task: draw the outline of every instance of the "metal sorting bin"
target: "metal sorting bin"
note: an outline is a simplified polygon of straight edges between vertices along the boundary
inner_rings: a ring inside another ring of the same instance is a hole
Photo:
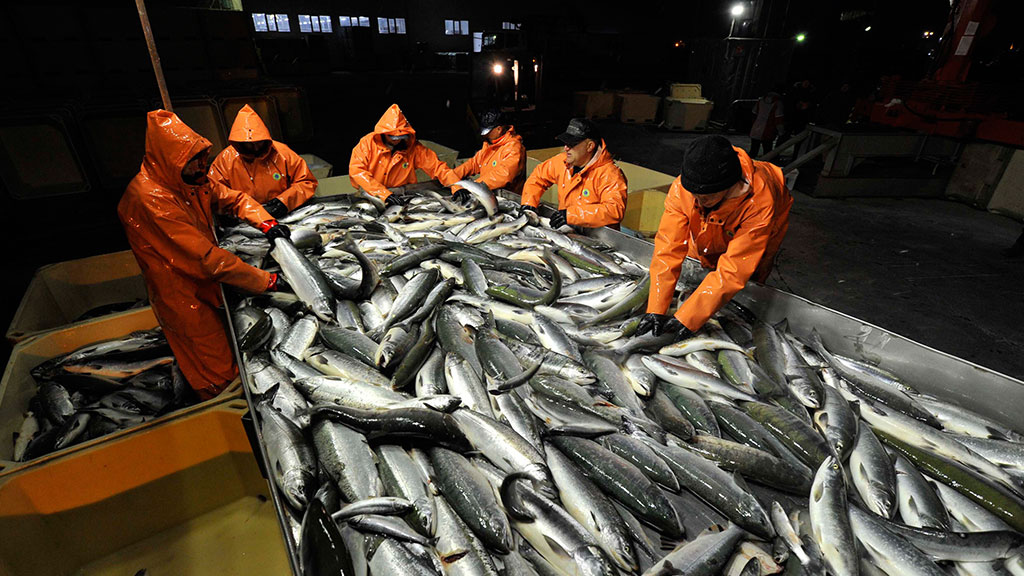
[[[0,576],[54,576],[67,574],[120,575],[140,573],[206,575],[236,574],[275,575],[287,573],[288,560],[278,535],[273,510],[240,420],[246,404],[235,399],[112,441],[79,452],[67,458],[0,477]]]
[[[1004,422],[1024,433],[1024,428],[1016,417],[1024,407],[1024,382],[931,348],[811,301],[768,286],[750,283],[735,299],[752,310],[761,318],[772,323],[788,317],[790,330],[800,337],[806,337],[812,329],[817,329],[829,350],[875,363],[894,372],[922,392],[958,402],[964,407]],[[724,523],[726,519],[684,489],[678,494],[666,494],[681,514],[687,537],[691,539],[712,524]],[[599,239],[642,264],[649,264],[653,251],[653,243],[607,228],[585,230],[586,235]],[[300,576],[298,546],[292,533],[284,500],[273,480],[267,479],[277,513],[283,537],[295,574]],[[755,484],[752,491],[763,501],[778,500],[785,507],[806,506],[806,498],[799,498]],[[690,283],[698,281],[705,275],[698,262],[689,258],[684,264],[680,279]],[[258,446],[253,449],[266,463],[267,455],[258,424],[254,429]],[[233,326],[229,320],[231,338],[237,358],[241,359]],[[247,385],[242,385],[249,407],[254,405]],[[243,363],[239,362],[241,378],[248,382]],[[542,204],[541,212],[550,216],[551,207]]]
[[[117,315],[85,322],[75,326],[38,335],[15,346],[0,382],[0,440],[0,477],[30,467],[38,467],[77,452],[144,431],[166,422],[217,404],[239,399],[240,381],[236,381],[218,397],[163,415],[146,423],[71,446],[26,462],[13,462],[13,434],[20,429],[30,400],[36,393],[38,384],[29,372],[43,361],[65,354],[87,344],[121,337],[134,331],[151,329],[159,325],[152,311],[149,307]]]
[[[16,311],[6,334],[7,340],[13,344],[40,333],[55,329],[82,324],[77,319],[87,312],[101,306],[147,299],[147,290],[143,276],[135,258],[130,250],[100,255],[42,266],[35,273]]]

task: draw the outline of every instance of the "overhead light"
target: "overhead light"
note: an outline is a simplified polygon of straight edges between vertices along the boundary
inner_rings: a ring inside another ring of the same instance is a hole
[[[866,32],[867,32],[871,31],[872,27],[872,26],[868,25],[864,30]]]
[[[803,43],[806,39],[806,34],[802,33],[798,33],[795,38],[796,42],[801,43]]]
[[[934,34],[934,32],[932,31],[924,31],[923,34],[923,38],[931,38]]]
[[[499,63],[495,63],[492,68],[492,70],[495,75],[499,75],[503,74],[504,69],[503,65]]]
[[[730,14],[735,18],[736,17],[742,16],[745,11],[745,5],[741,3],[737,3],[732,6],[730,10]]]

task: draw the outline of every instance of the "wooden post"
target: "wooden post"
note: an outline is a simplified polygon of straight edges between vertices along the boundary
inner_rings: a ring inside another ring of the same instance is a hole
[[[163,105],[163,108],[168,111],[173,111],[172,106],[163,72],[145,5],[144,0],[136,0],[136,4],[144,34],[147,44]]]

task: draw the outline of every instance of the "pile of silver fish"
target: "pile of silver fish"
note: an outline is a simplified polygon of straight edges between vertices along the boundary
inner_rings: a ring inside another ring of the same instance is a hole
[[[166,413],[193,404],[197,399],[177,367],[162,331],[158,329],[135,332],[121,338],[89,344],[64,355],[46,361],[29,371],[38,386],[37,392],[30,400],[19,431],[14,434],[13,461],[28,461],[61,449],[146,422]]]
[[[634,336],[650,290],[646,267],[590,237],[552,230],[544,218],[518,213],[516,204],[474,187],[472,206],[455,205],[446,194],[426,192],[399,208],[359,196],[314,201],[288,217],[292,238],[269,242],[243,225],[223,231],[222,245],[257,265],[282,272],[291,291],[239,298],[232,320],[273,481],[279,493],[303,574],[646,575],[859,574],[1024,574],[1024,436],[1004,425],[919,392],[896,375],[864,362],[830,353],[816,332],[799,339],[784,323],[770,326],[736,303],[723,310],[696,336],[678,342],[675,334]]]

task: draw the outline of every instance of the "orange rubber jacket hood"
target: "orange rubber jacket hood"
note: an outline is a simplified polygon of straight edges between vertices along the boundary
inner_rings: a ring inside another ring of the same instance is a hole
[[[147,115],[146,153],[139,174],[130,182],[118,205],[118,215],[132,250],[145,278],[152,308],[162,327],[180,368],[192,387],[204,398],[217,394],[238,373],[226,334],[218,284],[223,282],[253,293],[263,292],[270,283],[269,273],[244,263],[237,256],[218,247],[212,225],[214,210],[235,215],[255,226],[272,218],[253,198],[212,181],[194,187],[182,181],[181,170],[195,154],[211,146],[207,140],[192,130],[171,112],[156,110]]]
[[[650,267],[651,284],[647,312],[665,314],[671,304],[683,261],[688,256],[699,260],[704,267],[712,270],[680,307],[674,316],[691,331],[697,331],[751,279],[762,283],[769,276],[776,255],[787,230],[793,198],[787,189],[781,168],[766,162],[753,161],[744,150],[734,148],[739,157],[744,178],[749,184],[749,190],[741,196],[727,199],[708,214],[696,203],[692,194],[683,187],[678,177],[673,182],[666,198],[664,211],[655,240],[654,252]]]
[[[256,112],[246,104],[239,112],[232,126],[229,138],[229,142],[246,142],[271,141],[271,147],[267,154],[250,162],[243,160],[234,147],[230,146],[221,151],[211,165],[210,178],[227,187],[243,192],[262,204],[276,198],[291,211],[299,207],[314,195],[318,182],[303,159],[285,144],[272,140],[268,129]]]
[[[508,131],[493,143],[485,141],[481,149],[471,158],[453,170],[460,180],[475,174],[479,175],[476,181],[485,185],[492,190],[503,188],[521,194],[525,180],[526,152],[521,136],[515,133],[514,126],[510,126]]]
[[[627,196],[627,184],[626,177],[615,163],[603,140],[600,149],[587,165],[574,176],[566,161],[566,154],[563,152],[547,160],[536,167],[525,183],[521,203],[537,207],[545,191],[553,184],[558,186],[558,210],[566,210],[567,224],[593,228],[604,226],[618,226],[624,215]]]
[[[396,103],[392,104],[375,126],[374,131],[361,138],[351,154],[349,166],[350,182],[354,188],[361,189],[383,200],[392,194],[386,189],[417,183],[416,168],[422,169],[433,179],[439,180],[443,186],[450,186],[459,180],[455,172],[437,157],[436,153],[419,143],[415,132]],[[411,136],[408,147],[404,150],[393,151],[385,145],[382,139],[384,134],[400,135],[407,134]]]

